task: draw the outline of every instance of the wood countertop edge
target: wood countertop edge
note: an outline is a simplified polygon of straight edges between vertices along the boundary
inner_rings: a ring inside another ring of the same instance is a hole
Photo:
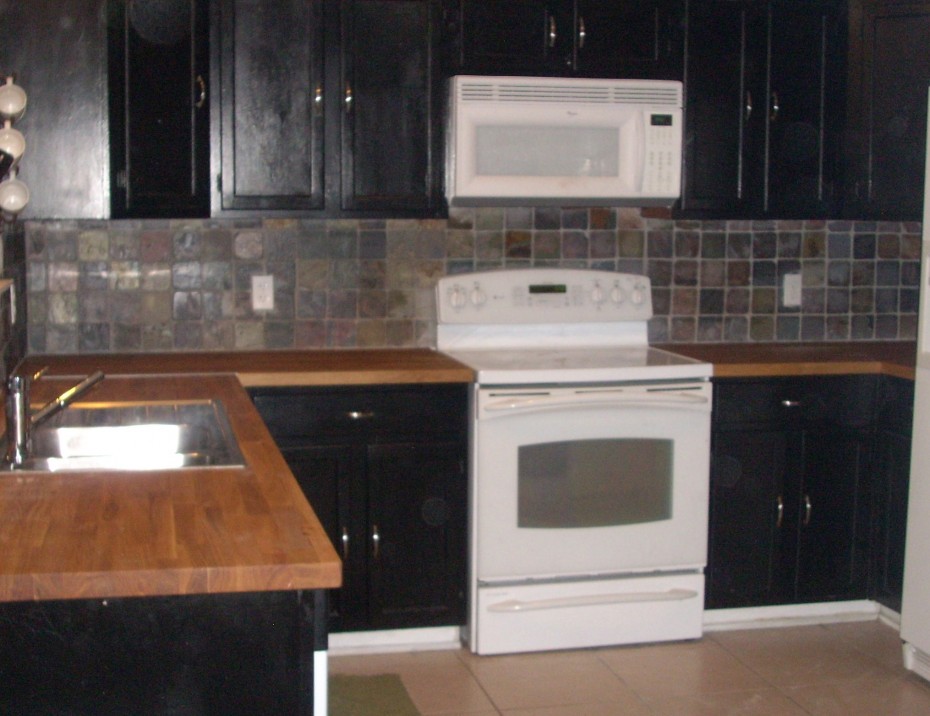
[[[222,399],[246,461],[246,467],[140,473],[121,478],[99,473],[77,475],[22,472],[6,484],[0,477],[0,503],[6,560],[0,556],[0,601],[19,601],[208,594],[238,592],[336,588],[341,585],[341,561],[244,390],[231,374],[148,380],[131,388],[135,399],[205,397]],[[114,378],[106,391],[102,382],[96,397],[118,401],[127,395],[128,385]],[[96,506],[88,514],[88,506],[108,502],[122,506],[117,512]],[[45,390],[58,389],[56,380],[44,378]],[[93,535],[81,541],[91,523]],[[183,386],[198,386],[186,395]]]
[[[855,374],[883,374],[904,379],[915,380],[915,368],[904,365],[881,361],[826,361],[822,362],[765,362],[713,363],[713,376],[723,378],[754,377],[780,377]]]

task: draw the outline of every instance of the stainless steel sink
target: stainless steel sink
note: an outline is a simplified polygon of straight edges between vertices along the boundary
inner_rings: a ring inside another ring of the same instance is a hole
[[[33,432],[31,453],[17,469],[45,471],[78,470],[104,470],[137,471],[187,468],[244,466],[244,462],[221,401],[194,401],[190,402],[86,403],[69,406]]]

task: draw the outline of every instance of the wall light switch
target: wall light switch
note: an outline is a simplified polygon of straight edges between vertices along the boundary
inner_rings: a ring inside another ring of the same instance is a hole
[[[802,277],[801,273],[788,273],[783,276],[782,305],[785,307],[800,307],[802,300]]]
[[[254,275],[251,277],[252,287],[252,307],[253,311],[270,311],[274,310],[274,279],[273,275]]]

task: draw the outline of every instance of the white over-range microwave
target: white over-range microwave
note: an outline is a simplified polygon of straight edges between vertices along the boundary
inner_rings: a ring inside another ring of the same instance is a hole
[[[456,76],[450,79],[446,157],[446,193],[450,206],[503,205],[546,205],[669,206],[680,196],[682,156],[682,83],[678,81],[524,77]]]

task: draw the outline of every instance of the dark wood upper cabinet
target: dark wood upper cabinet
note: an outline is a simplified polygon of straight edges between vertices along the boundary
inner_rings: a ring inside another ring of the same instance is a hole
[[[323,208],[324,186],[323,145],[324,140],[323,3],[317,0],[278,0],[270,3],[251,0],[223,0],[217,4],[212,37],[219,81],[218,120],[214,133],[214,210],[315,210]]]
[[[214,214],[247,210],[312,213],[318,216],[419,216],[436,214],[441,208],[441,142],[438,111],[439,77],[434,68],[436,44],[434,3],[429,0],[355,0],[351,2],[222,0],[219,4],[214,37],[221,89],[217,138],[222,137],[215,159]]]
[[[337,80],[341,89],[341,210],[348,212],[386,212],[428,215],[438,212],[442,203],[442,139],[440,127],[442,83],[437,60],[437,5],[421,0],[355,0],[342,3],[340,47],[341,75]]]
[[[450,15],[451,34],[455,49],[449,70],[452,74],[472,74],[568,76],[681,79],[685,13],[683,0],[662,0],[605,2],[601,0],[461,0]]]
[[[209,88],[208,16],[206,0],[133,0],[110,0],[108,4],[108,43],[110,112],[111,214],[114,218],[133,217],[196,217],[209,215],[208,165],[209,159]]]
[[[928,89],[930,82],[930,1],[853,0],[850,4],[849,59],[849,130],[846,143],[847,177],[845,215],[850,218],[894,220],[920,220],[922,216]]]
[[[681,210],[693,216],[797,218],[827,217],[838,211],[840,194],[839,175],[844,96],[844,14],[831,2],[796,3],[779,0],[768,2],[710,0],[690,4],[686,64],[685,174]]]

